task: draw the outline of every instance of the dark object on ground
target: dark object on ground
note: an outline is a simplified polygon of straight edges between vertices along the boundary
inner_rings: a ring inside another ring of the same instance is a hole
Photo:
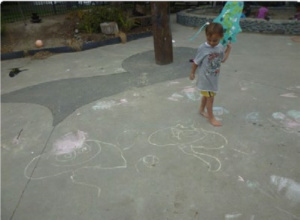
[[[32,23],[40,23],[41,21],[41,20],[37,14],[38,13],[32,13],[31,20]]]
[[[9,71],[9,76],[12,77],[13,77],[23,71],[29,70],[27,69],[21,70],[18,68],[12,68],[10,72]]]

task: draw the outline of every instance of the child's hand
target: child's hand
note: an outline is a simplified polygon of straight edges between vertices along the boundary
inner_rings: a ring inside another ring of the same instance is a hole
[[[190,80],[194,80],[195,78],[195,73],[191,73],[190,76]]]

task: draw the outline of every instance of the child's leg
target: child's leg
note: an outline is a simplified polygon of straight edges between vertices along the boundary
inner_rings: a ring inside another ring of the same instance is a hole
[[[208,115],[208,119],[211,124],[215,126],[221,126],[221,123],[215,119],[214,115],[213,114],[213,106],[214,98],[213,96],[211,97],[207,97],[207,99],[206,106]]]
[[[205,109],[207,101],[207,97],[203,96],[202,97],[200,108],[200,114],[207,118],[208,118],[208,114],[205,112]]]

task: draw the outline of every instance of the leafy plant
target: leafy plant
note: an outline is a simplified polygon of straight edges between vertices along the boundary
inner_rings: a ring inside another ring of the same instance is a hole
[[[108,22],[115,22],[118,24],[119,28],[125,31],[129,31],[130,29],[136,25],[135,21],[129,18],[128,16],[124,15],[122,9],[119,7],[100,6],[98,7],[94,7],[90,10],[86,11],[82,15],[79,21],[79,29],[87,33],[98,33],[101,31],[100,26],[101,23]]]
[[[135,26],[137,26],[137,22],[136,24],[135,20],[132,19],[127,16],[125,17],[122,15],[121,14],[119,18],[120,22],[120,29],[121,29],[126,32],[130,30]]]

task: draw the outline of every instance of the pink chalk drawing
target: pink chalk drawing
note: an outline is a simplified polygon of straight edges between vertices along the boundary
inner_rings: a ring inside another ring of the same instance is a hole
[[[283,130],[289,133],[295,133],[299,135],[300,135],[300,111],[293,110],[289,110],[286,114],[280,112],[276,112],[272,114],[273,119],[274,119],[277,121],[275,122],[271,120],[269,120],[273,123],[277,125],[280,125]]]
[[[74,150],[82,148],[83,144],[86,139],[86,137],[87,133],[78,130],[77,133],[78,134],[69,133],[65,135],[56,141],[55,142],[53,145],[53,153],[56,155],[67,154],[74,151]]]
[[[65,176],[69,176],[73,183],[92,188],[97,190],[97,196],[100,197],[101,189],[98,184],[91,184],[92,180],[87,179],[81,180],[86,170],[98,172],[101,170],[110,170],[127,168],[127,162],[123,155],[122,150],[117,146],[111,143],[107,143],[96,140],[87,140],[87,133],[78,130],[75,134],[71,132],[54,141],[52,150],[35,157],[27,165],[24,170],[24,176],[29,179],[34,180],[40,180],[64,175]]]

